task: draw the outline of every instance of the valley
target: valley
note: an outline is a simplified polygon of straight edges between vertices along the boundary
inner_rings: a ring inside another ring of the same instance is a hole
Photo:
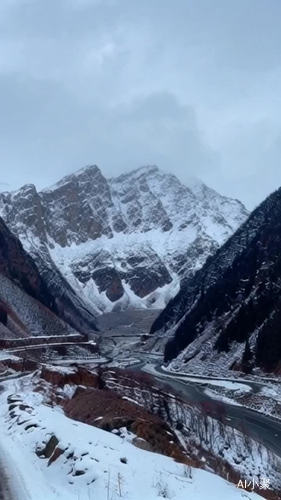
[[[205,485],[215,478],[228,487],[228,497],[233,499],[262,497],[277,500],[281,495],[281,398],[277,333],[279,307],[279,232],[273,234],[272,227],[279,228],[279,192],[274,194],[249,216],[240,202],[223,197],[197,180],[184,187],[176,177],[162,172],[156,167],[144,167],[114,179],[106,179],[94,165],[81,170],[63,179],[51,188],[38,192],[33,186],[25,186],[19,191],[0,195],[0,210],[5,220],[0,220],[0,370],[2,388],[0,420],[4,430],[2,447],[13,450],[10,463],[4,463],[8,475],[3,484],[3,499],[14,500],[19,492],[8,491],[13,459],[20,477],[26,477],[30,466],[38,471],[38,483],[24,478],[26,500],[37,500],[42,487],[48,499],[99,499],[117,500],[123,496],[135,500],[145,493],[151,500],[158,497],[184,499],[187,491],[200,491],[198,500],[206,499]],[[268,313],[273,322],[276,351],[261,360],[260,338],[264,343]],[[129,478],[139,474],[138,460],[150,479],[136,491]],[[242,480],[250,485],[252,477],[255,483],[246,492],[236,485]],[[198,471],[212,476],[205,476],[204,485],[197,483]],[[263,489],[264,481],[270,481],[270,488]],[[162,470],[170,471],[164,482]],[[214,488],[209,494],[217,498]]]
[[[0,0],[0,420],[0,500],[281,500],[281,109],[280,88],[281,66],[281,0],[56,0]]]
[[[121,354],[120,360],[104,359],[100,365],[99,358],[86,359],[82,366],[89,373],[98,373],[101,367],[107,390],[121,392],[123,398],[136,402],[147,408],[147,402],[151,411],[150,403],[148,403],[147,397],[143,400],[136,395],[134,380],[142,380],[142,374],[149,374],[151,387],[156,387],[158,394],[168,394],[165,401],[175,401],[179,399],[181,411],[189,423],[187,427],[188,431],[185,438],[191,447],[188,453],[192,455],[197,447],[200,451],[200,462],[204,458],[209,464],[213,462],[213,466],[220,475],[226,478],[234,477],[232,468],[236,461],[234,448],[232,451],[233,459],[228,451],[224,453],[223,463],[230,464],[221,469],[218,451],[221,447],[227,449],[227,443],[233,432],[238,433],[235,439],[242,440],[239,446],[243,457],[237,462],[243,465],[246,455],[243,446],[250,450],[254,460],[251,466],[251,459],[246,468],[249,475],[256,470],[259,453],[267,457],[263,466],[269,467],[281,458],[280,436],[281,430],[281,421],[237,405],[233,402],[220,401],[205,394],[205,386],[201,380],[191,379],[184,381],[182,377],[175,374],[169,374],[161,368],[161,362],[157,361],[153,355],[137,353],[134,358],[128,359],[128,365]],[[46,365],[46,369],[51,371],[54,377],[50,387],[50,382],[43,388],[47,395],[51,387],[62,396],[61,388],[68,391],[71,386],[56,385],[56,371],[60,377],[79,369],[79,360],[72,359],[71,364],[62,357],[59,362],[58,358],[52,368],[50,364]],[[13,382],[19,381],[19,386],[22,374],[18,376],[2,377],[2,384],[7,380],[9,394],[17,388],[18,384]],[[248,381],[238,379],[231,383],[250,389],[255,392],[260,389],[259,384]],[[204,434],[207,428],[211,424],[214,435],[220,436],[218,450],[213,439],[205,441]],[[29,381],[28,376],[24,373],[25,387],[21,391],[22,397],[37,380],[37,376]],[[125,388],[122,381],[123,372],[129,375],[131,382],[131,389]],[[113,381],[115,370],[119,371],[119,364],[122,368],[120,374],[121,378],[116,389]],[[230,385],[231,381],[219,380],[209,380],[208,383]],[[263,467],[257,474],[269,474]],[[198,427],[199,421],[204,425],[205,431]],[[9,395],[10,401],[16,401],[17,397]],[[170,416],[166,422],[173,422],[174,417]],[[10,404],[11,408],[16,407],[14,403]],[[96,393],[95,398],[98,405],[98,398]],[[240,471],[242,465],[236,465]],[[142,390],[146,391],[145,382]],[[71,394],[76,390],[74,385]],[[185,436],[184,427],[181,433]],[[123,321],[127,322],[127,314]],[[264,498],[279,498],[274,496]],[[125,338],[129,337],[126,331]],[[85,382],[87,387],[86,377],[84,377]],[[24,418],[25,423],[29,420]],[[77,414],[76,418],[81,419]],[[242,439],[246,440],[244,444]],[[197,454],[195,453],[193,460]]]
[[[270,461],[281,460],[281,420],[255,411],[240,404],[231,399],[231,389],[239,393],[258,394],[267,385],[264,379],[237,376],[231,379],[218,377],[214,378],[169,372],[166,368],[162,367],[163,360],[159,354],[145,352],[143,337],[147,338],[147,333],[155,317],[155,311],[151,311],[126,311],[122,313],[110,313],[100,317],[98,326],[105,328],[105,335],[103,340],[100,344],[100,354],[87,356],[81,365],[81,357],[70,356],[57,354],[53,360],[53,373],[62,373],[74,370],[83,365],[83,370],[95,373],[104,373],[105,379],[121,369],[120,375],[131,373],[131,383],[135,380],[142,379],[142,374],[152,377],[150,384],[158,388],[157,390],[181,401],[181,409],[186,405],[186,415],[198,413],[199,421],[212,423],[214,432],[219,432],[220,438],[224,444],[233,431],[246,440],[247,444],[239,445],[250,447],[256,465],[258,450],[262,448],[269,454],[265,464],[269,465]],[[196,425],[192,432],[193,447],[201,449],[201,458],[206,454],[206,460],[211,461],[211,456],[215,453],[216,469],[220,470],[219,463],[221,459],[215,450],[213,440],[204,444],[202,449],[202,439],[200,427]],[[147,408],[147,403],[135,396],[135,382],[129,391],[119,381],[117,389],[111,384],[110,377],[105,384],[109,384],[110,390],[119,392],[130,401],[135,401]],[[228,398],[210,393],[205,388],[216,388],[226,387],[229,394]],[[232,474],[229,468],[224,466],[219,474],[228,479]],[[223,462],[234,464],[226,454]],[[51,367],[52,363],[52,356],[45,368]],[[114,342],[109,343],[110,331]],[[247,465],[248,470],[254,472],[250,465]],[[190,429],[187,435],[190,444]],[[217,425],[220,431],[214,431]],[[36,359],[32,353],[31,358]],[[266,498],[279,498],[273,496]]]
[[[120,363],[122,367],[151,374],[164,386],[177,393],[189,402],[201,403],[211,415],[223,420],[229,425],[257,440],[281,458],[281,413],[275,418],[257,411],[250,407],[251,401],[248,402],[249,407],[244,407],[241,403],[237,403],[234,397],[231,401],[231,385],[237,393],[250,392],[263,398],[262,389],[269,386],[264,378],[254,377],[236,376],[232,378],[220,378],[202,377],[198,375],[183,373],[179,374],[162,368],[162,355],[144,352],[143,343],[139,345],[139,338],[146,334],[153,321],[154,311],[150,313],[141,311],[133,312],[127,311],[123,313],[113,313],[100,317],[99,325],[106,325],[115,330],[111,338],[117,337],[113,348],[103,351],[103,343],[101,343],[101,350],[106,357],[106,351],[110,358],[102,365],[116,366]],[[228,398],[223,396],[216,398],[220,393],[207,393],[206,387],[219,389],[221,385],[229,389]],[[137,319],[136,322],[132,321],[135,315]],[[130,354],[132,359],[126,359]],[[279,379],[275,381],[279,386]],[[112,325],[116,324],[116,330]],[[113,353],[114,357],[109,356]]]

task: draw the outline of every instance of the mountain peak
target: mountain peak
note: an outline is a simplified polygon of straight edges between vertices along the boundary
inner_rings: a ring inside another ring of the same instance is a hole
[[[67,184],[76,180],[82,177],[96,177],[97,175],[102,176],[103,176],[101,171],[99,167],[96,165],[88,165],[72,173],[65,176],[53,185],[42,190],[42,192],[51,192],[56,190]]]
[[[95,176],[97,174],[101,174],[101,171],[99,167],[95,164],[91,165],[86,165],[86,166],[79,169],[72,174],[71,175],[78,177],[82,176],[87,175]]]
[[[123,180],[125,180],[129,178],[139,178],[143,176],[147,176],[154,175],[158,173],[163,172],[158,166],[154,165],[144,165],[146,166],[141,166],[134,169],[126,172],[116,177],[111,179],[112,180],[116,182],[123,182]]]
[[[13,230],[22,240],[26,248],[31,250],[43,267],[49,258],[87,303],[91,303],[99,311],[109,311],[116,307],[148,307],[163,308],[171,296],[176,293],[181,279],[193,274],[246,217],[240,205],[213,193],[195,194],[174,175],[160,169],[155,165],[145,165],[115,178],[107,179],[96,165],[89,165],[65,177],[52,187],[40,192],[37,196],[31,196],[30,192],[15,197],[0,195],[0,212]]]
[[[156,165],[143,165],[145,166],[141,166],[135,169],[131,172],[132,174],[136,173],[140,175],[144,174],[147,175],[161,172],[161,169]]]

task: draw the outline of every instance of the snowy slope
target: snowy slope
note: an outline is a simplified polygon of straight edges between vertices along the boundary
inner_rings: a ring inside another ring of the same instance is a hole
[[[106,179],[98,167],[92,166],[80,170],[40,193],[30,184],[16,192],[0,194],[0,213],[13,232],[19,237],[28,251],[35,257],[40,269],[48,279],[58,283],[64,277],[87,306],[99,312],[123,309],[128,307],[161,308],[177,293],[181,279],[188,277],[203,265],[205,261],[237,228],[247,217],[248,213],[240,202],[220,195],[197,180],[191,180],[188,186],[184,186],[174,175],[165,173],[155,166],[143,167],[113,179]]]
[[[185,500],[189,497],[193,500],[252,500],[260,498],[257,494],[244,492],[213,474],[198,469],[188,468],[167,457],[136,448],[131,442],[134,436],[126,433],[121,437],[94,427],[67,418],[59,408],[45,406],[39,393],[31,392],[29,376],[22,379],[16,379],[6,382],[0,397],[1,401],[1,410],[0,417],[2,430],[0,456],[5,457],[6,468],[11,478],[10,485],[16,500],[78,500],[99,500],[125,498],[129,500],[157,500],[162,497],[177,500]],[[42,451],[52,436],[58,439],[57,447],[62,451],[55,460],[37,456],[36,452]]]

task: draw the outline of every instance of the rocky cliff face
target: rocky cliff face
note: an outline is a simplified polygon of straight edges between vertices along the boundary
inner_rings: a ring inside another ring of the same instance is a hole
[[[59,319],[58,314],[59,313],[56,296],[50,292],[36,265],[31,257],[27,254],[19,240],[11,233],[1,218],[0,218],[0,337],[24,337],[30,335],[59,335],[73,333],[74,329],[70,325]]]
[[[163,308],[169,299],[177,293],[181,280],[190,276],[203,265],[207,257],[221,245],[247,217],[247,211],[239,201],[223,197],[200,182],[191,182],[187,188],[175,176],[162,172],[156,167],[144,167],[112,179],[106,179],[97,166],[90,166],[66,177],[54,186],[39,193],[33,185],[26,185],[17,192],[0,194],[0,213],[14,234],[20,238],[24,246],[35,259],[41,273],[49,287],[55,287],[56,295],[64,296],[65,280],[68,285],[68,302],[79,300],[90,313],[98,313],[130,307],[148,307]]]
[[[218,250],[182,289],[157,319],[152,328],[152,332],[160,332],[164,330],[172,336],[165,349],[166,362],[172,360],[171,367],[210,373],[224,372],[228,369],[236,369],[248,372],[259,370],[281,372],[281,300],[280,296],[281,282],[281,188],[260,205],[230,240]]]
[[[0,273],[8,278],[30,295],[38,300],[51,309],[55,308],[54,300],[48,293],[45,285],[32,258],[25,252],[21,243],[9,230],[2,219],[0,219]]]

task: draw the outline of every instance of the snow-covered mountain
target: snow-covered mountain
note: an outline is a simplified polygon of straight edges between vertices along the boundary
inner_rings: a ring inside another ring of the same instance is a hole
[[[156,320],[152,328],[155,338],[163,339],[163,332],[171,337],[166,346],[165,353],[166,360],[171,362],[171,368],[210,374],[224,373],[229,370],[273,372],[281,374],[281,301],[280,297],[281,283],[281,188],[263,202],[240,228],[206,263],[185,285]]]
[[[238,201],[222,196],[199,181],[192,181],[186,187],[173,175],[165,173],[155,166],[143,167],[112,179],[106,179],[97,166],[90,166],[64,178],[53,186],[38,193],[34,185],[26,185],[16,192],[0,194],[0,213],[14,234],[18,236],[26,249],[34,257],[42,275],[50,287],[63,290],[65,277],[74,294],[79,295],[88,309],[96,313],[133,307],[147,307],[162,308],[178,292],[181,279],[191,276],[237,228],[248,216],[247,209]]]

